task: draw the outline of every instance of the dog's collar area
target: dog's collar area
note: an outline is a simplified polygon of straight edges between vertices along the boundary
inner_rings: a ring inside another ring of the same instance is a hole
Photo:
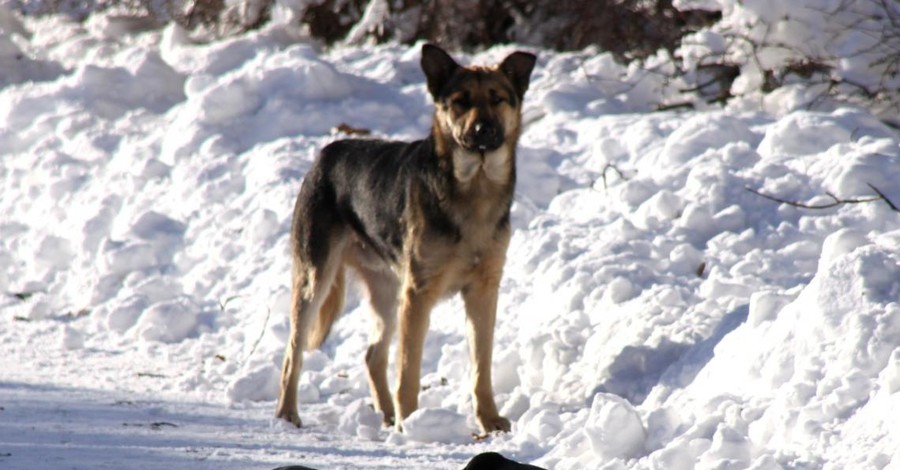
[[[478,154],[482,156],[482,157],[486,154],[499,150],[503,145],[496,147],[492,147],[485,145],[478,145],[476,146],[462,146],[463,150],[473,154]]]

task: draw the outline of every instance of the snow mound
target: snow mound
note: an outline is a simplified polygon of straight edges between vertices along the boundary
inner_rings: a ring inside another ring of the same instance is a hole
[[[171,343],[180,342],[191,336],[196,334],[199,324],[199,307],[188,298],[183,297],[174,300],[153,304],[140,314],[135,326],[136,334],[141,338],[145,340]]]
[[[367,400],[356,400],[350,405],[340,417],[338,428],[340,431],[350,435],[355,435],[361,438],[371,440],[377,440],[382,427],[383,419],[382,415],[374,410],[370,405]]]
[[[721,416],[730,424],[717,426],[716,433],[723,439],[743,441],[741,455],[735,456],[733,446],[726,448],[717,447],[715,438],[708,449],[694,456],[710,462],[725,458],[750,464],[751,446],[771,447],[828,468],[867,467],[885,458],[885,454],[868,455],[835,453],[826,443],[832,439],[840,443],[855,414],[865,412],[874,397],[891,393],[891,386],[882,379],[893,370],[900,338],[900,308],[896,301],[900,292],[900,261],[896,242],[869,241],[858,232],[844,229],[826,238],[815,276],[792,302],[758,300],[752,303],[752,320],[739,326],[719,343],[712,358],[690,385],[661,405],[682,418],[673,428],[688,426],[681,438],[699,438],[712,417]],[[880,438],[895,439],[885,428]],[[656,452],[661,456],[668,453],[663,449]]]
[[[583,431],[590,441],[591,447],[597,458],[604,460],[609,460],[615,458],[630,458],[642,454],[646,434],[640,414],[625,400],[618,396],[609,394],[596,394],[593,400],[588,418]]]
[[[466,422],[466,416],[451,410],[440,408],[419,408],[403,421],[403,428],[405,436],[412,441],[427,443],[454,443],[459,444],[473,441],[472,434]]]

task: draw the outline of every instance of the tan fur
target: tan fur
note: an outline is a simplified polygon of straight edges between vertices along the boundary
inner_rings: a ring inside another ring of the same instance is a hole
[[[335,277],[328,294],[323,304],[320,309],[319,314],[308,334],[307,343],[304,349],[309,350],[319,349],[328,336],[334,323],[337,319],[343,308],[345,296],[345,278],[344,269],[340,268]]]

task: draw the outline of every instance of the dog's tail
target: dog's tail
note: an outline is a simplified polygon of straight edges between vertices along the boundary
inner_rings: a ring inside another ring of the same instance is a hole
[[[309,350],[318,349],[326,340],[335,322],[343,309],[345,296],[345,276],[344,269],[340,268],[336,274],[328,294],[320,309],[316,318],[307,336],[306,349]]]

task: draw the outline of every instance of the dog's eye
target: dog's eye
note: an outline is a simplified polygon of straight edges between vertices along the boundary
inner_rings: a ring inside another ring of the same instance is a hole
[[[470,99],[464,96],[463,97],[459,97],[452,100],[451,104],[455,107],[459,109],[466,109],[470,108],[472,104]]]
[[[498,106],[506,101],[503,97],[498,96],[494,96],[491,100],[491,104],[494,106]]]

